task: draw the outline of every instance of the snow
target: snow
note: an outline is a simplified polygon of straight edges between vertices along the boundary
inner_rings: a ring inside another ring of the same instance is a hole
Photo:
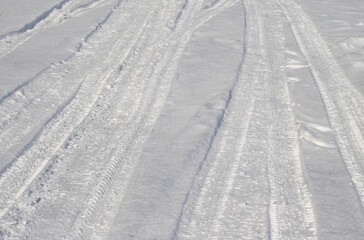
[[[364,5],[358,0],[341,1],[285,0],[171,0],[61,0],[47,1],[1,0],[0,12],[0,239],[364,239]]]
[[[364,95],[363,91],[364,87],[363,82],[364,68],[363,64],[364,60],[364,13],[364,4],[357,1],[347,1],[343,2],[336,0],[330,1],[301,1],[300,3],[305,10],[310,13],[315,22],[316,26],[325,37],[335,56],[340,62],[346,73],[356,88]]]

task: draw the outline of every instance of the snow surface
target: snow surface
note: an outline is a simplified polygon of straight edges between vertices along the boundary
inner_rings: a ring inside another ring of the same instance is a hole
[[[338,1],[286,0],[51,0],[0,0],[0,239],[364,239],[364,4],[359,0]]]

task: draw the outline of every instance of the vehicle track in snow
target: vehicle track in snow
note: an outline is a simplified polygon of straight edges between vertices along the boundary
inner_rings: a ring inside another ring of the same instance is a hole
[[[273,0],[266,2],[254,0],[226,0],[214,1],[204,9],[202,0],[178,2],[165,0],[143,1],[119,0],[101,23],[82,42],[74,56],[48,68],[1,99],[0,155],[16,155],[0,175],[0,237],[7,239],[100,239],[106,236],[124,196],[124,192],[148,137],[165,103],[178,62],[193,31],[218,13],[238,4],[245,19],[244,48],[239,69],[224,109],[218,121],[205,155],[188,192],[174,231],[174,239],[315,239],[317,234],[314,209],[306,181],[300,147],[300,122],[296,119],[287,83],[284,52],[285,34],[292,32],[301,51],[306,59],[324,103],[342,155],[357,191],[359,200],[363,206],[364,195],[363,98],[350,84],[322,38],[309,18],[295,2],[287,0]],[[90,1],[81,5],[81,1],[63,1],[59,7],[52,9],[25,31],[19,31],[19,45],[38,32],[54,25],[63,11],[76,14],[97,6],[104,1]],[[30,140],[25,146],[21,146],[22,136],[29,136]]]
[[[77,226],[77,220],[75,229],[82,235],[69,234],[68,238],[77,239],[86,233],[84,225],[89,225],[92,232],[95,225],[100,225],[100,219],[105,222],[104,231],[97,235],[90,235],[100,238],[104,237],[112,223],[112,220],[116,213],[118,206],[122,200],[124,191],[129,178],[132,173],[143,145],[149,135],[167,96],[169,86],[169,82],[172,78],[177,67],[177,64],[191,33],[191,27],[194,17],[194,12],[200,8],[200,2],[190,3],[183,8],[183,15],[179,17],[178,27],[174,28],[175,32],[167,33],[166,39],[162,38],[164,43],[158,46],[163,48],[154,50],[156,54],[162,53],[162,61],[157,64],[162,68],[152,76],[157,82],[148,99],[144,94],[140,96],[142,101],[146,104],[143,115],[137,115],[137,120],[142,116],[140,122],[136,122],[135,127],[137,131],[135,134],[136,142],[142,145],[128,146],[119,148],[113,156],[110,166],[105,172],[107,173],[109,170],[114,168],[114,172],[121,172],[126,174],[109,176],[106,173],[105,178],[109,180],[107,184],[101,182],[95,197],[99,198],[98,194],[106,189],[111,190],[111,194],[103,194],[102,200],[97,207],[91,206],[94,207],[93,214],[88,216],[90,207],[84,211],[85,215],[80,215],[79,219],[81,227]],[[147,133],[142,136],[139,132],[144,126],[149,127],[143,130]],[[170,5],[173,9],[175,4],[166,3],[166,5]],[[128,139],[127,144],[133,144],[132,140]],[[144,85],[149,90],[150,86]],[[166,51],[164,55],[161,51]],[[167,14],[171,12],[167,10]],[[130,128],[126,131],[130,132]],[[147,81],[148,85],[151,83]],[[169,14],[168,16],[174,16]]]
[[[134,29],[130,28],[127,37],[131,38],[129,42],[122,38],[114,44],[114,51],[120,51],[122,54],[111,57],[107,55],[103,66],[90,74],[85,76],[86,80],[84,80],[77,93],[68,100],[65,106],[57,110],[57,112],[42,128],[38,135],[30,144],[29,149],[25,149],[16,160],[2,175],[0,179],[3,196],[2,197],[2,208],[1,215],[3,216],[14,203],[21,195],[32,181],[42,170],[55,153],[60,148],[77,125],[81,123],[90,112],[95,103],[100,96],[100,92],[106,86],[106,81],[109,77],[108,86],[110,89],[116,80],[111,77],[117,76],[120,71],[120,67],[123,63],[123,54],[128,55],[140,55],[139,46],[134,46],[132,36],[139,38],[145,27],[141,27],[141,33],[135,32],[133,34]],[[87,49],[79,54],[85,54],[76,64],[82,64],[82,60],[90,59]],[[95,37],[96,41],[88,47],[92,48],[100,44],[107,44],[98,38],[100,35]],[[116,30],[111,26],[108,30],[112,32]],[[135,23],[130,22],[132,27]],[[132,48],[137,48],[132,52]],[[115,54],[112,50],[110,53]],[[12,189],[7,191],[4,189]]]
[[[3,232],[9,236],[23,238],[48,236],[52,232],[54,237],[77,238],[86,234],[92,238],[103,236],[107,230],[130,174],[145,140],[148,136],[161,109],[169,89],[169,83],[173,76],[179,58],[192,32],[194,16],[200,8],[201,2],[190,2],[186,5],[173,30],[167,27],[172,15],[166,6],[175,6],[164,1],[160,7],[158,1],[149,6],[138,5],[150,14],[145,14],[136,7],[137,3],[129,3],[130,18],[151,16],[151,22],[147,21],[134,47],[127,50],[130,54],[124,59],[115,53],[126,52],[121,46],[125,39],[117,40],[108,58],[96,89],[91,89],[89,85],[83,84],[73,99],[52,119],[44,127],[33,145],[29,147],[3,175],[3,189],[14,189],[3,196],[2,213]],[[114,20],[116,25],[127,22],[117,19],[124,15],[120,14],[107,21],[99,34],[105,36],[108,30],[115,31]],[[57,233],[57,224],[69,225],[70,233]],[[42,218],[45,212],[54,211],[54,206],[58,211],[52,214],[52,219]],[[82,94],[91,92],[97,93],[92,101]],[[90,104],[85,111],[81,103],[86,101]],[[48,225],[48,233],[42,232],[44,223]],[[95,48],[91,37],[88,47]],[[84,202],[74,200],[84,195]],[[68,213],[64,206],[70,206]],[[96,41],[95,46],[103,43]],[[132,9],[138,13],[133,14]],[[67,168],[72,165],[72,170]]]
[[[25,26],[19,30],[10,32],[0,36],[0,47],[2,43],[4,49],[0,50],[0,57],[7,54],[15,49],[40,31],[45,30],[50,27],[58,25],[68,20],[72,17],[76,17],[82,15],[85,11],[93,9],[98,6],[102,6],[101,3],[105,3],[106,0],[93,0],[84,4],[80,5],[83,0],[72,0],[74,1],[66,0],[68,1],[63,1],[50,9],[46,11],[39,16],[33,21],[25,24]],[[12,96],[20,90],[30,84],[33,80],[38,78],[42,74],[54,66],[49,66],[44,69],[38,73],[32,78],[22,83],[17,87],[6,94],[0,98],[0,104],[4,102],[8,98]],[[85,37],[84,41],[93,34],[94,30],[90,34]],[[100,22],[96,27],[96,29],[100,27],[104,22]],[[117,1],[117,6],[121,2]],[[2,51],[6,52],[3,55]],[[79,47],[82,46],[81,42]],[[105,21],[109,17],[106,17]]]
[[[327,44],[318,31],[308,16],[303,12],[302,8],[293,1],[279,1],[280,6],[286,17],[290,25],[291,30],[302,53],[306,59],[325,106],[330,123],[335,133],[335,137],[343,159],[346,165],[363,207],[364,207],[364,140],[363,136],[364,130],[364,103],[363,98],[359,92],[351,85],[343,70],[333,56]]]
[[[13,159],[19,156],[30,146],[32,142],[42,130],[42,126],[56,116],[64,106],[68,104],[74,97],[83,82],[86,84],[94,78],[100,78],[102,71],[110,71],[102,68],[101,62],[106,61],[107,55],[97,55],[92,53],[92,49],[85,50],[80,54],[80,49],[87,45],[89,38],[95,34],[109,18],[113,11],[113,9],[96,28],[86,36],[85,40],[81,42],[77,52],[70,57],[43,70],[33,78],[23,83],[0,100],[0,131],[0,153],[7,165],[11,165]],[[107,46],[112,45],[114,40],[110,37],[105,39],[98,47],[104,47],[106,52]],[[124,48],[131,47],[126,45],[133,41],[132,38],[135,34],[130,31],[130,39],[125,38]],[[122,1],[118,1],[114,7],[115,9]],[[24,141],[29,142],[29,145],[24,145]],[[89,79],[86,83],[84,79]],[[84,72],[87,73],[86,77]]]
[[[48,10],[45,11],[38,16],[32,21],[25,24],[21,29],[14,31],[9,32],[0,36],[0,57],[6,56],[8,54],[13,51],[32,37],[40,31],[42,31],[48,28],[56,26],[64,23],[70,19],[82,15],[86,11],[93,8],[97,7],[98,5],[102,6],[102,2],[103,3],[107,2],[104,0],[93,0],[89,1],[81,0],[63,0]]]
[[[235,84],[231,91],[231,96],[227,103],[225,113],[217,128],[215,136],[188,195],[175,231],[175,239],[247,239],[268,238],[273,239],[314,238],[316,233],[313,209],[310,196],[302,172],[298,141],[298,130],[292,110],[285,79],[280,70],[284,57],[281,53],[284,40],[282,25],[278,24],[281,17],[276,15],[276,10],[271,4],[257,4],[253,1],[244,1],[246,22],[245,49],[241,67],[237,75]],[[270,22],[274,22],[274,27]]]
[[[265,37],[261,39],[266,47],[267,55],[267,64],[269,75],[270,103],[270,124],[268,134],[268,164],[267,173],[269,185],[269,239],[315,239],[317,236],[317,228],[312,200],[306,183],[304,177],[305,173],[302,165],[299,134],[299,123],[295,116],[292,108],[293,102],[291,99],[287,84],[287,73],[281,70],[285,63],[285,55],[284,51],[285,37],[285,28],[283,15],[278,6],[270,1],[261,4],[256,4],[256,11],[261,12],[260,16],[269,16],[269,18],[258,18],[259,24],[264,29]],[[274,41],[270,41],[273,37]],[[271,23],[274,22],[274,27]]]
[[[91,73],[87,73],[81,85],[77,89],[76,93],[71,96],[62,107],[59,108],[51,119],[49,119],[43,127],[44,128],[57,118],[61,118],[60,114],[62,113],[68,121],[73,122],[76,118],[80,123],[88,114],[98,98],[99,98],[100,92],[105,85],[105,80],[111,75],[117,75],[120,71],[120,67],[126,57],[135,46],[132,40],[127,44],[120,41],[114,45],[112,50],[124,50],[123,52],[125,56],[121,55],[120,58],[110,58],[106,57],[107,62],[102,63],[104,66]],[[130,36],[134,36],[137,40],[144,29],[143,24],[139,32],[129,32]],[[59,134],[65,133],[67,137],[67,132],[71,132],[74,125],[70,124],[63,124],[70,127],[70,130],[59,131]],[[46,130],[42,129],[39,134],[41,136],[36,136],[33,141],[39,140],[42,136],[43,132],[47,132]],[[88,51],[85,48],[84,56],[82,56],[81,60],[85,60],[89,55]],[[94,45],[88,47],[92,48],[99,44],[106,44],[96,40]],[[46,89],[45,91],[53,92],[55,89]],[[25,149],[20,155],[25,154],[23,153],[29,149]],[[66,107],[68,111],[66,115],[65,113]],[[63,70],[61,67],[56,70]],[[52,71],[50,75],[55,74]],[[89,98],[85,98],[87,94]],[[15,102],[17,100],[10,99]],[[96,82],[93,78],[97,79]],[[69,64],[75,64],[74,62]],[[0,182],[6,182],[5,180]],[[90,92],[95,94],[90,94]],[[28,147],[33,147],[32,145]],[[7,175],[6,173],[2,175]],[[80,62],[74,61],[78,63]]]
[[[219,0],[215,1],[211,4],[204,7],[198,16],[197,15],[195,28],[196,29],[213,17],[219,13],[231,7],[239,1],[240,0]]]

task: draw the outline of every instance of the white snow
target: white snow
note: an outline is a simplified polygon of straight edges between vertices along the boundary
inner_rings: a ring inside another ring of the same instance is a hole
[[[364,239],[364,4],[359,0],[338,1],[286,0],[54,0],[0,0],[0,239],[342,239]]]

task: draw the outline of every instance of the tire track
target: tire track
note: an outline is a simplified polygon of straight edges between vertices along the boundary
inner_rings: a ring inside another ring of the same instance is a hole
[[[3,39],[9,36],[17,34],[20,34],[33,29],[34,28],[42,21],[46,19],[54,12],[63,8],[68,5],[73,0],[63,0],[56,4],[51,8],[50,9],[45,11],[37,17],[32,21],[28,23],[25,24],[21,29],[14,31],[12,31],[2,35],[0,35],[0,39]]]
[[[260,40],[262,45],[266,46],[267,67],[270,72],[269,81],[270,97],[266,97],[270,100],[270,124],[268,134],[268,163],[267,172],[269,187],[269,239],[315,239],[317,234],[315,216],[312,202],[308,187],[303,176],[304,172],[301,165],[300,149],[298,136],[299,132],[299,125],[291,108],[292,104],[289,94],[287,83],[287,76],[285,72],[281,70],[285,62],[284,55],[285,31],[282,19],[282,14],[276,6],[271,2],[266,2],[263,4],[255,4],[257,12],[261,12],[258,16],[266,16],[266,18],[258,17],[258,24],[262,30],[260,32],[265,32],[264,37]],[[274,42],[269,40],[274,38]]]
[[[23,193],[27,188],[29,184],[33,181],[67,139],[69,135],[77,125],[79,125],[90,112],[98,99],[102,90],[106,84],[106,80],[119,72],[119,68],[115,69],[115,61],[122,63],[124,56],[118,56],[118,58],[105,58],[110,62],[104,62],[105,66],[104,69],[99,69],[92,75],[87,76],[85,81],[77,92],[62,109],[58,109],[57,113],[42,129],[34,144],[24,151],[24,153],[16,160],[14,164],[3,173],[0,179],[0,189],[3,189],[0,206],[1,206],[1,218]],[[122,37],[113,47],[111,53],[117,52],[124,43]],[[134,45],[131,41],[131,47],[123,54],[128,55]],[[140,38],[137,33],[136,38]],[[144,26],[140,29],[144,30]]]
[[[21,29],[4,34],[0,36],[0,57],[6,56],[8,54],[13,51],[32,37],[40,31],[42,30],[62,24],[69,20],[71,18],[79,16],[89,9],[96,7],[102,3],[106,0],[93,0],[85,4],[80,4],[85,0],[64,0],[62,1],[40,15],[34,20],[30,22],[25,24]]]
[[[214,2],[214,4],[213,5],[208,7],[209,8],[203,8],[202,10],[196,19],[194,29],[196,29],[202,25],[216,15],[235,5],[239,0],[219,0],[221,1]]]
[[[110,199],[111,194],[104,193],[105,188],[100,187],[103,197],[101,202],[91,211],[96,211],[86,216],[81,216],[80,218],[84,224],[80,226],[79,235],[77,236],[82,236],[86,233],[87,225],[90,231],[94,231],[92,227],[100,221],[100,218],[107,222],[107,219],[112,219],[115,214],[115,207],[117,207],[122,199],[123,192],[134,167],[136,163],[132,158],[136,158],[135,153],[138,150],[129,150],[132,149],[137,149],[139,145],[127,145],[129,146],[118,149],[115,155],[118,159],[119,163],[111,166],[119,167],[119,172],[126,173],[108,178],[108,184],[104,184],[110,189],[112,189],[119,195]],[[171,48],[167,53],[163,61],[158,61],[160,64],[162,72],[158,71],[156,72],[157,76],[153,77],[158,81],[158,83],[150,96],[153,96],[153,100],[148,99],[148,97],[143,94],[143,100],[148,106],[141,109],[149,109],[142,118],[138,118],[132,121],[137,126],[142,126],[148,122],[153,125],[163,105],[164,101],[158,101],[156,92],[161,90],[161,85],[165,90],[169,89],[169,83],[165,81],[173,77],[173,75],[179,59],[191,33],[190,29],[187,33],[188,36],[180,43],[176,55],[175,48]],[[185,27],[174,33],[167,39],[166,43],[175,42],[177,43],[176,39],[182,38],[188,28],[186,30],[186,23],[179,25]],[[194,18],[189,15],[193,10],[198,9],[198,3],[194,5],[189,5],[182,9],[186,12],[185,18],[180,19],[180,21],[186,21]],[[140,140],[128,140],[128,144],[135,142],[144,142],[146,139]],[[110,226],[111,222],[105,224],[105,230]],[[162,99],[166,99],[167,93],[166,91]],[[173,63],[172,66],[167,66],[166,63]],[[160,109],[157,111],[153,110],[156,106]],[[142,137],[135,133],[135,138]],[[148,131],[148,136],[152,128],[151,126]],[[104,232],[97,236],[104,236]],[[74,234],[70,234],[70,238],[73,238]],[[166,70],[165,68],[172,68],[172,70]],[[106,216],[105,212],[112,216]],[[122,162],[123,159],[126,162]],[[88,213],[87,209],[85,212]],[[120,165],[122,163],[125,165]]]
[[[227,238],[231,237],[231,233],[228,229],[224,228],[224,222],[232,217],[224,215],[226,210],[230,210],[230,204],[227,203],[231,200],[231,194],[235,185],[236,178],[242,167],[241,158],[244,152],[246,139],[255,107],[256,107],[257,87],[260,80],[259,76],[261,64],[256,64],[253,51],[260,49],[252,39],[259,34],[257,29],[251,23],[253,13],[246,12],[244,7],[245,28],[244,33],[244,48],[240,68],[237,73],[235,82],[232,88],[224,110],[211,141],[211,145],[196,174],[192,187],[186,197],[181,214],[176,225],[174,236],[175,239],[204,239]],[[236,233],[237,238],[249,235],[245,227],[237,232],[244,232],[243,236]],[[234,226],[239,224],[235,222]]]
[[[84,132],[77,143],[69,138],[55,154],[54,160],[36,180],[27,188],[32,197],[23,196],[16,205],[3,220],[7,221],[13,214],[20,215],[16,212],[24,212],[20,219],[29,219],[27,226],[21,224],[9,230],[13,235],[19,229],[26,228],[25,232],[16,235],[30,238],[36,238],[47,220],[41,218],[42,212],[46,212],[48,208],[47,201],[59,206],[73,205],[73,211],[81,211],[76,215],[69,213],[62,215],[58,212],[52,218],[58,218],[59,223],[69,217],[75,218],[71,222],[72,229],[69,235],[65,233],[58,235],[70,239],[86,235],[95,238],[105,235],[113,215],[122,195],[123,190],[135,164],[137,157],[157,118],[169,90],[169,85],[179,59],[191,33],[192,20],[200,4],[195,2],[186,8],[186,12],[181,19],[175,33],[171,34],[162,27],[167,25],[169,12],[164,8],[162,12],[151,11],[159,20],[153,20],[149,23],[144,35],[140,37],[140,48],[132,51],[129,59],[125,60],[119,75],[110,78],[114,81],[108,84],[88,115],[73,132],[73,134]],[[83,182],[79,187],[81,191],[68,190],[67,185],[57,189],[58,179],[75,179],[79,182]],[[78,147],[71,147],[75,145],[95,146],[88,151],[96,151],[96,155],[92,154],[77,160]],[[87,196],[83,199],[89,199],[84,203],[71,201],[81,193]],[[56,195],[49,195],[49,189],[63,192],[68,197],[60,197]],[[102,151],[97,151],[105,140],[114,144]],[[31,199],[45,199],[36,203],[32,210],[28,207],[35,204]],[[67,165],[71,165],[76,168],[71,171],[64,171]],[[133,108],[129,107],[133,104],[137,105]],[[109,105],[116,102],[118,105]],[[90,178],[90,174],[96,177]]]
[[[60,13],[57,15],[64,16],[68,16],[64,19],[66,20],[72,17],[75,17],[81,15],[81,12],[90,9],[97,6],[106,1],[107,0],[94,0],[86,4],[79,6],[76,5],[83,0],[74,0],[74,2],[65,4],[67,6],[60,7],[60,9],[56,8],[59,12],[61,10],[66,13]],[[29,85],[32,81],[45,72],[49,69],[64,63],[74,56],[72,56],[58,64],[56,63],[44,69],[38,73],[32,78],[27,81],[22,83],[17,87],[6,94],[0,100],[0,105],[8,98],[12,96],[20,90]],[[28,39],[44,28],[47,28],[53,26],[52,23],[56,25],[60,24],[62,21],[57,23],[57,22],[54,23],[50,20],[45,23],[43,28],[40,26],[33,30],[33,28],[27,29],[21,32],[21,30],[6,34],[0,37],[0,45],[3,38],[10,37],[7,35],[14,36],[21,38],[21,34],[30,34],[32,31],[32,35]],[[109,16],[112,11],[111,11],[102,22],[98,23],[96,29],[103,25],[107,20]],[[84,42],[87,42],[87,39],[96,31],[92,31],[84,40]],[[118,1],[113,8],[117,7],[122,1]],[[36,23],[39,23],[45,20],[40,20],[40,21]],[[31,25],[30,23],[25,25]],[[37,24],[34,24],[34,28]],[[57,18],[56,16],[52,18]],[[79,44],[82,45],[82,42]],[[80,47],[77,49],[80,50]],[[65,2],[69,2],[69,0]],[[55,11],[57,10],[52,10]]]
[[[43,126],[53,119],[59,113],[63,106],[72,101],[74,95],[87,78],[90,81],[100,78],[107,69],[102,69],[102,62],[108,61],[108,55],[102,54],[103,55],[93,53],[95,49],[104,49],[115,44],[113,37],[117,33],[113,30],[109,32],[109,38],[104,39],[97,43],[94,39],[92,44],[88,44],[91,38],[96,39],[101,37],[98,31],[108,20],[116,8],[118,8],[121,2],[120,0],[105,18],[92,33],[87,36],[88,42],[84,42],[82,51],[76,53],[69,59],[54,65],[19,88],[2,101],[0,105],[0,110],[3,114],[0,125],[0,154],[3,156],[9,156],[5,158],[10,164],[33,144],[38,135],[42,132]],[[119,43],[120,47],[127,49],[133,47],[126,44],[133,43],[134,30],[129,27],[125,32],[129,31],[130,37],[125,37],[125,43]],[[29,142],[24,148],[23,143],[24,139]]]
[[[246,22],[245,53],[243,57],[241,69],[237,76],[237,82],[232,90],[231,99],[228,101],[223,119],[217,130],[211,146],[198,172],[191,189],[188,194],[176,227],[174,238],[179,239],[288,239],[297,238],[302,239],[315,238],[316,228],[311,198],[303,177],[297,134],[298,130],[293,113],[289,106],[290,101],[285,79],[281,72],[284,57],[281,53],[284,42],[284,36],[279,14],[269,3],[257,3],[253,1],[244,1]]]
[[[342,69],[332,55],[327,45],[309,18],[301,9],[297,4],[292,1],[281,1],[279,3],[290,25],[292,32],[301,51],[307,61],[326,108],[330,123],[335,133],[336,140],[338,144],[340,151],[357,192],[362,206],[364,206],[364,141],[362,133],[364,132],[364,102],[362,97],[349,82]],[[292,10],[287,11],[287,7]]]
[[[93,239],[98,239],[105,235],[108,230],[114,215],[116,214],[115,209],[122,197],[123,192],[136,164],[136,160],[141,150],[141,146],[149,134],[163,105],[163,100],[166,96],[166,90],[168,93],[168,82],[163,76],[163,70],[168,61],[160,59],[162,56],[156,54],[158,49],[154,49],[151,58],[143,58],[146,64],[151,61],[153,64],[150,68],[142,71],[138,83],[140,87],[139,91],[125,98],[126,101],[131,100],[137,94],[136,106],[131,114],[125,114],[128,116],[133,115],[125,124],[129,130],[123,131],[128,136],[124,136],[118,140],[120,146],[115,151],[112,155],[107,167],[103,171],[101,178],[93,192],[85,205],[85,208],[77,218],[71,231],[65,239],[77,239],[87,237]],[[153,44],[153,41],[150,45],[161,46],[165,44]],[[99,226],[102,222],[102,227],[95,230],[95,226]],[[115,112],[124,112],[126,109],[120,109]],[[133,93],[129,89],[125,94]],[[155,25],[161,26],[165,24],[156,23]],[[164,15],[170,12],[165,10]],[[144,80],[141,83],[140,78]]]
[[[54,6],[50,9],[44,12],[40,15],[34,20],[26,24],[19,30],[10,32],[6,34],[0,36],[0,57],[2,57],[14,50],[34,35],[41,29],[48,26],[46,25],[51,25],[51,21],[52,22],[65,16],[64,14],[69,10],[78,4],[81,0],[64,0]]]

